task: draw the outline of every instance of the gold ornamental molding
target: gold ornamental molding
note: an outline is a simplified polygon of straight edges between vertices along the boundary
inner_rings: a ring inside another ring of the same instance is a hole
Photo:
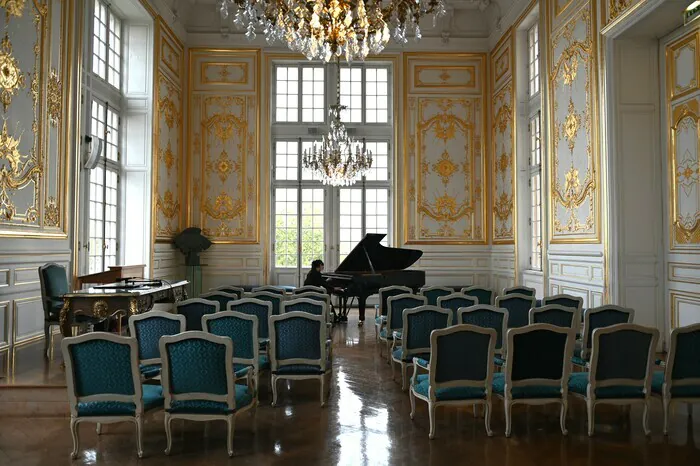
[[[667,45],[666,52],[667,80],[667,98],[669,102],[683,98],[699,89],[698,84],[698,67],[700,67],[700,34],[697,30],[673,43]],[[679,83],[679,76],[683,73],[679,73],[679,69],[683,58],[691,60],[686,66],[691,73],[686,83]]]
[[[8,107],[11,105],[13,97],[22,89],[25,87],[25,77],[23,72],[20,68],[17,60],[13,54],[13,48],[9,36],[6,34],[0,43],[0,101],[2,102],[4,111],[7,112]]]
[[[19,17],[23,17],[23,12],[25,5],[25,0],[0,0],[0,5],[6,12],[10,16]]]

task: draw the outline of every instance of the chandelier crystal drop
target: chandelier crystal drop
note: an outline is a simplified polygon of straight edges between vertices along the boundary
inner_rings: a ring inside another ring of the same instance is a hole
[[[330,128],[328,134],[323,137],[320,145],[314,143],[311,149],[306,149],[303,154],[302,161],[303,168],[310,170],[319,178],[324,185],[341,186],[348,186],[353,184],[370,170],[373,162],[372,152],[367,150],[364,140],[361,144],[350,137],[344,124],[341,120],[341,112],[348,107],[340,104],[340,67],[338,62],[337,103],[329,106]]]
[[[399,44],[406,44],[411,32],[417,41],[421,38],[419,23],[422,17],[432,15],[434,24],[438,18],[445,14],[444,0],[227,0],[217,0],[222,21],[230,20],[236,28],[246,30],[245,36],[250,40],[255,40],[257,27],[263,31],[268,43],[285,42],[292,51],[303,53],[309,60],[321,60],[328,62],[334,58],[344,57],[346,61],[363,60],[371,53],[378,54],[383,50],[391,37]]]

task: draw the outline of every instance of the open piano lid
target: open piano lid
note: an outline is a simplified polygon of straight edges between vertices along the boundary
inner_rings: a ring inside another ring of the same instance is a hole
[[[412,249],[385,247],[379,243],[387,234],[367,233],[363,238],[340,264],[335,271],[336,273],[349,272],[369,272],[373,273],[391,270],[402,270],[407,268],[414,264],[422,255],[423,251]]]

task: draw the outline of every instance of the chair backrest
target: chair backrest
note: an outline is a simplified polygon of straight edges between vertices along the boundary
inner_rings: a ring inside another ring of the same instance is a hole
[[[326,342],[327,338],[327,328],[325,318],[320,315],[315,315],[305,312],[289,312],[270,318],[270,360],[272,372],[278,370],[280,366],[300,364],[318,366],[324,371],[326,370],[327,352]]]
[[[566,397],[568,390],[568,381],[575,342],[575,332],[568,328],[556,326],[549,324],[533,324],[525,327],[509,329],[507,333],[508,347],[507,363],[505,367],[505,385],[509,388],[532,385],[542,386],[559,387],[562,397]]]
[[[272,303],[260,299],[250,298],[244,298],[239,300],[230,302],[225,310],[238,312],[249,315],[255,316],[257,319],[258,338],[263,339],[269,338],[269,319],[272,314]]]
[[[474,297],[465,295],[461,293],[452,293],[452,294],[440,297],[437,301],[437,306],[442,308],[451,310],[452,314],[452,321],[457,323],[458,317],[458,310],[461,308],[473,306],[478,303],[478,299]]]
[[[253,299],[257,299],[263,301],[271,303],[272,307],[271,311],[271,315],[280,315],[281,304],[284,299],[283,295],[266,291],[259,291],[246,294],[245,298]]]
[[[477,298],[478,304],[493,305],[495,301],[496,292],[490,289],[484,287],[478,286],[469,286],[461,289],[460,292],[468,296]]]
[[[387,317],[387,335],[390,336],[392,331],[401,329],[403,325],[403,311],[406,309],[413,308],[427,304],[427,298],[423,296],[411,294],[397,294],[399,295],[390,296],[387,301],[388,312]]]
[[[233,359],[233,363],[240,364],[248,364],[257,366],[260,346],[258,342],[258,316],[234,311],[223,311],[218,313],[203,316],[202,326],[204,332],[216,335],[230,338],[234,344],[235,348],[235,353]]]
[[[260,286],[252,288],[252,292],[254,293],[262,291],[268,292],[284,296],[285,295],[285,291],[283,288],[267,285],[263,286]]]
[[[579,311],[579,314],[582,310],[583,302],[583,298],[576,296],[565,294],[556,294],[558,295],[547,296],[542,299],[542,306],[553,305],[558,305],[569,308],[573,308]]]
[[[329,309],[331,304],[331,299],[330,295],[323,293],[314,292],[308,291],[309,292],[299,293],[289,297],[288,300],[306,299],[310,299],[322,302],[324,302]]]
[[[388,299],[393,296],[396,296],[402,294],[412,294],[413,290],[409,287],[396,285],[380,288],[378,292],[379,296],[379,301],[380,311],[382,316],[388,316]]]
[[[542,323],[547,323],[557,326],[571,328],[577,331],[580,325],[580,316],[579,312],[576,308],[568,307],[556,304],[550,304],[539,307],[532,308],[529,312],[529,324]]]
[[[632,323],[634,318],[634,310],[614,305],[604,305],[599,307],[587,309],[583,315],[582,340],[582,357],[587,360],[592,346],[592,334],[596,329],[624,323]]]
[[[159,346],[159,341],[162,336],[173,335],[186,331],[186,319],[184,315],[174,314],[168,312],[156,311],[151,310],[147,312],[130,316],[128,324],[131,337],[135,338],[137,342],[139,360],[141,364],[161,364]]]
[[[535,307],[536,303],[536,299],[534,296],[530,296],[518,294],[507,294],[496,298],[496,307],[505,308],[508,312],[508,328],[518,328],[528,325],[529,319],[529,313],[530,309]]]
[[[230,294],[234,294],[237,296],[237,300],[241,298],[245,292],[242,287],[229,285],[225,285],[217,287],[209,289],[209,292],[222,292]],[[221,308],[221,309],[225,309],[225,306]],[[202,294],[200,297],[204,297]]]
[[[230,293],[222,291],[213,291],[199,295],[199,298],[218,302],[220,311],[227,309],[228,302],[237,300],[241,298],[242,294],[234,293]]]
[[[485,328],[490,328],[495,330],[496,334],[495,351],[500,354],[505,354],[505,338],[507,329],[508,313],[507,309],[485,304],[481,304],[468,307],[459,308],[457,324],[465,324]]]
[[[664,383],[664,390],[668,393],[674,395],[674,387],[693,385],[700,386],[700,358],[698,354],[700,347],[700,323],[673,329],[670,336],[670,347],[666,364]]]
[[[424,286],[419,290],[419,294],[425,296],[427,299],[427,304],[429,305],[436,306],[438,298],[442,296],[446,296],[450,294],[454,293],[454,289],[442,286]]]
[[[171,408],[173,402],[188,400],[202,400],[225,403],[231,411],[235,409],[234,372],[231,367],[234,356],[232,339],[228,337],[215,335],[200,331],[192,331],[176,335],[161,337],[160,348],[162,363],[162,374],[161,379],[165,401],[165,409]]]
[[[507,287],[502,290],[502,296],[513,294],[517,294],[534,297],[536,296],[536,291],[534,288],[523,286],[515,286],[511,287]]]
[[[212,301],[199,298],[193,298],[178,303],[175,305],[177,314],[185,315],[186,323],[186,330],[189,331],[202,329],[201,324],[203,315],[218,312],[220,311],[219,304],[217,301]]]
[[[452,311],[433,305],[424,305],[413,308],[406,309],[403,313],[402,359],[406,359],[413,355],[426,354],[430,354],[430,336],[432,331],[449,327],[452,323]]]
[[[60,300],[63,295],[69,292],[69,285],[65,267],[56,263],[48,263],[39,267],[39,276],[42,300],[45,318],[58,317],[57,315],[50,315],[53,310],[52,300]]]
[[[325,294],[327,293],[327,289],[323,287],[319,286],[309,285],[305,285],[298,288],[293,289],[291,294],[295,295],[303,293],[312,292],[318,293]]]
[[[430,336],[431,348],[429,383],[429,396],[434,402],[436,390],[443,388],[466,387],[483,388],[485,397],[490,396],[492,387],[494,350],[496,338],[496,331],[492,329],[469,325],[455,325],[450,327],[433,331]]]
[[[93,332],[74,337],[64,338],[61,342],[71,415],[78,416],[78,403],[95,401],[132,403],[136,406],[135,415],[140,415],[143,411],[142,391],[139,368],[137,343],[135,339],[103,332]]]
[[[597,388],[603,388],[607,386],[629,386],[642,388],[646,395],[651,395],[651,377],[659,333],[657,329],[634,324],[623,323],[595,329],[592,336],[593,341],[591,354],[589,383],[593,394]]]
[[[281,307],[281,314],[284,314],[292,312],[303,312],[324,317],[328,323],[329,309],[326,301],[308,298],[297,298],[296,296],[292,299],[283,301]]]

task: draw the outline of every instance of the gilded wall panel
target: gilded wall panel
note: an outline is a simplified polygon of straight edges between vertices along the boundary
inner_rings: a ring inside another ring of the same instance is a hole
[[[700,46],[699,42],[700,34],[696,31],[669,45],[666,52],[667,56],[666,59],[670,64],[667,75],[667,88],[668,98],[672,100],[680,98],[698,90],[698,69],[700,66]]]
[[[194,84],[190,90],[189,119],[189,140],[190,150],[189,167],[190,199],[192,203],[192,224],[199,226],[212,241],[223,243],[253,243],[259,241],[259,149],[258,145],[260,104],[259,81],[260,52],[247,50],[211,51],[196,49],[190,52],[190,82]],[[246,69],[246,76],[234,73],[236,69]],[[222,77],[221,71],[227,69],[229,74]]]
[[[69,94],[69,84],[65,80],[75,55],[66,45],[66,30],[73,27],[74,21],[73,1],[39,0],[31,2],[14,2],[3,5],[4,13],[0,18],[0,102],[2,106],[2,127],[0,131],[0,235],[25,236],[66,236],[65,205],[68,172],[66,167],[69,142],[65,137],[67,121],[65,103]]]
[[[406,243],[483,244],[486,240],[486,228],[484,198],[485,184],[484,95],[483,75],[485,71],[485,55],[443,54],[427,58],[418,54],[405,54],[405,70],[411,70],[407,75],[409,82],[405,89],[414,90],[405,94],[405,114],[406,134],[404,174],[404,234]],[[423,88],[427,78],[421,80],[421,70],[429,66],[433,75],[441,73],[434,67],[443,66],[444,72],[474,66],[474,88],[467,86],[464,80],[454,81],[459,84],[456,88],[448,85],[441,89],[437,87]]]
[[[604,24],[608,25],[621,21],[638,8],[646,3],[648,0],[604,0],[600,3],[601,5],[602,13]]]
[[[549,37],[547,41],[549,70],[548,82],[549,102],[549,123],[550,216],[550,240],[554,243],[599,242],[601,229],[599,175],[599,153],[597,129],[597,65],[595,31],[595,8],[593,2],[580,2],[569,7],[574,12],[556,29],[548,28]]]

